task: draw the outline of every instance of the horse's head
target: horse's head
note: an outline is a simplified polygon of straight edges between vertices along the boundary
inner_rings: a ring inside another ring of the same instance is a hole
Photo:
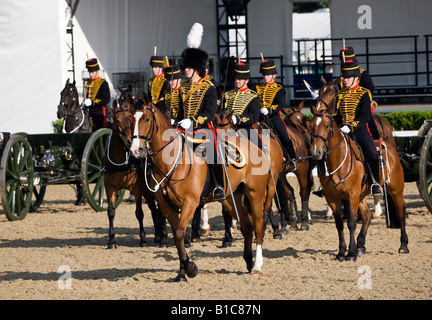
[[[130,86],[128,89],[120,89],[121,94],[118,100],[118,103],[119,107],[125,110],[127,110],[131,112],[133,111],[133,107],[136,101],[135,97],[136,96],[132,93],[131,88]]]
[[[287,124],[292,126],[299,130],[299,131],[304,132],[308,131],[309,127],[308,129],[306,122],[306,119],[304,115],[301,111],[303,107],[305,102],[303,100],[298,106],[290,108],[285,108],[281,111],[287,116],[285,117]]]
[[[327,152],[327,147],[331,136],[334,132],[333,124],[334,120],[332,116],[335,111],[335,104],[338,92],[338,88],[334,85],[327,82],[320,90],[316,105],[311,107],[311,110],[314,116],[311,125],[312,134],[311,143],[311,151],[313,159],[317,160],[321,160]]]
[[[233,114],[228,112],[225,108],[223,111],[216,113],[213,122],[215,127],[219,129],[223,129],[227,130],[235,127],[234,126],[232,119]]]
[[[71,113],[71,108],[72,108],[76,105],[78,105],[78,93],[77,89],[75,85],[75,80],[71,83],[69,79],[67,79],[64,89],[61,91],[60,96],[60,101],[58,107],[57,115],[58,119],[65,118],[66,115]]]
[[[122,140],[126,148],[130,149],[132,141],[132,115],[129,109],[125,109],[118,105],[116,99],[113,103],[113,110],[114,114],[113,121],[113,128]]]
[[[135,109],[132,113],[131,123],[133,132],[132,137],[131,151],[133,156],[137,158],[145,158],[149,154],[150,150],[150,144],[152,140],[153,136],[157,131],[157,126],[155,114],[157,109],[147,100],[143,100],[139,99],[133,108]]]

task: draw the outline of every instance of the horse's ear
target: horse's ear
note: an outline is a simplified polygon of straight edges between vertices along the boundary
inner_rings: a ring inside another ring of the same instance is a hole
[[[150,104],[150,100],[145,92],[142,92],[142,99],[146,105],[149,105]]]
[[[296,108],[295,106],[296,111],[301,111],[304,106],[305,101],[304,100],[301,102],[300,103]]]
[[[70,83],[70,79],[68,78],[65,84],[66,85],[68,85]]]
[[[321,75],[321,82],[324,84],[328,83],[327,82],[325,78],[324,79],[323,75]]]
[[[73,81],[73,86],[77,85],[76,84],[76,80]]]
[[[118,107],[117,99],[116,98],[113,102],[112,108],[114,109],[112,110],[116,110]]]

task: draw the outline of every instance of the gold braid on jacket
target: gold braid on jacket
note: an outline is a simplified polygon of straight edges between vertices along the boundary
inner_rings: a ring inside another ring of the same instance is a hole
[[[256,86],[256,91],[259,97],[260,103],[261,108],[267,108],[271,109],[270,112],[276,110],[278,107],[278,105],[274,105],[272,104],[277,93],[282,87],[282,85],[275,83],[268,85],[264,83]]]
[[[345,87],[339,92],[338,97],[337,109],[338,109],[341,115],[342,121],[342,126],[344,125],[351,126],[353,129],[359,125],[359,121],[355,121],[356,114],[360,101],[365,94],[368,94],[371,101],[371,95],[369,90],[358,85],[355,89],[350,89]]]
[[[152,103],[155,104],[159,101],[160,94],[165,81],[166,80],[164,75],[162,75],[158,77],[154,77],[150,79],[148,85]]]
[[[259,95],[256,92],[249,89],[242,91],[244,92],[234,89],[225,93],[225,107],[228,112],[234,115],[238,116],[240,123],[245,123],[251,119],[242,115],[248,106],[251,101]]]

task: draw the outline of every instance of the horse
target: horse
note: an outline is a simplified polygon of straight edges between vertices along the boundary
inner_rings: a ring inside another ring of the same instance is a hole
[[[289,171],[287,163],[282,168],[281,173],[273,172],[273,186],[276,185],[278,195],[275,199],[281,216],[281,226],[280,228],[271,210],[268,216],[273,229],[273,238],[277,239],[281,239],[283,234],[288,234],[286,227],[291,220],[291,230],[295,231],[299,230],[297,226],[297,209],[294,190],[285,177]],[[307,142],[304,140],[296,129],[290,127],[288,130],[293,140],[294,147],[297,157],[298,164],[297,169],[294,173],[299,181],[301,200],[302,198],[301,230],[309,230],[307,211],[308,213],[308,203],[313,181],[312,182],[311,168],[309,165],[309,158]],[[216,114],[215,121],[215,127],[223,129],[234,129],[235,125],[232,122],[232,115],[225,111]],[[279,149],[280,145],[275,135],[271,134],[269,144],[271,159],[275,159],[276,155],[274,151]],[[223,247],[231,238],[229,225],[225,225],[225,237]],[[259,124],[259,130],[262,136],[262,130],[269,127],[264,124]],[[284,155],[277,153],[282,157]]]
[[[340,261],[355,261],[357,257],[363,255],[366,251],[365,244],[367,231],[372,219],[372,214],[363,200],[370,191],[371,183],[367,177],[359,148],[351,138],[340,132],[335,121],[332,116],[335,112],[338,89],[334,84],[324,84],[319,91],[318,102],[312,109],[314,117],[311,124],[312,131],[311,150],[313,158],[319,162],[319,176],[321,184],[325,192],[326,201],[333,211],[339,238],[339,250],[335,258]],[[386,163],[381,169],[379,184],[386,184],[385,188],[388,192],[388,203],[390,209],[386,212],[389,220],[387,225],[392,228],[400,228],[401,232],[399,253],[409,253],[408,246],[408,238],[405,228],[405,204],[403,196],[404,182],[404,173],[396,149],[390,144],[385,144],[385,148],[379,158]],[[347,246],[344,237],[343,217],[341,201],[346,199],[349,212],[348,226],[350,237],[347,256],[345,255]],[[362,227],[356,241],[355,236],[356,220],[359,209],[362,217]],[[380,141],[375,140],[376,147],[380,147]]]
[[[139,235],[140,239],[139,246],[143,247],[147,242],[143,224],[144,214],[142,207],[142,198],[144,197],[151,212],[155,229],[155,234],[154,241],[161,246],[167,246],[167,241],[166,220],[156,205],[154,196],[149,190],[145,184],[143,175],[144,171],[140,160],[134,158],[130,153],[130,143],[125,137],[131,129],[131,113],[133,109],[134,100],[130,92],[126,91],[122,91],[118,104],[115,100],[113,104],[113,113],[112,133],[109,139],[108,149],[103,161],[103,167],[105,190],[107,195],[108,205],[107,213],[109,221],[109,234],[108,249],[114,249],[118,247],[115,238],[114,224],[115,208],[114,204],[116,199],[117,192],[122,189],[126,189],[133,193],[136,207],[135,214],[139,224]]]
[[[187,281],[186,276],[193,279],[198,273],[198,267],[189,257],[185,249],[184,240],[187,227],[192,219],[196,209],[200,204],[214,201],[210,188],[206,183],[209,171],[207,164],[202,158],[203,152],[209,153],[213,148],[201,149],[202,144],[194,152],[187,140],[183,140],[181,133],[172,127],[169,120],[146,98],[142,107],[134,111],[132,124],[133,132],[131,151],[137,158],[145,159],[150,162],[153,169],[147,182],[159,201],[160,206],[171,227],[180,262],[180,269],[174,281]],[[264,233],[264,208],[270,204],[274,195],[274,189],[270,186],[269,175],[269,166],[261,150],[248,140],[237,136],[234,143],[241,146],[240,157],[240,163],[231,163],[226,168],[225,185],[225,193],[229,195],[222,203],[231,215],[239,220],[244,238],[244,247],[243,256],[249,273],[260,276],[263,263],[262,248]],[[254,262],[252,246],[254,232],[256,237],[256,254]],[[214,137],[211,133],[208,137]]]
[[[63,132],[69,133],[80,132],[92,132],[92,127],[90,119],[88,112],[83,110],[79,104],[78,92],[75,84],[76,84],[75,80],[71,83],[69,79],[67,79],[64,89],[60,92],[60,102],[58,106],[57,115],[57,119],[64,119]]]
[[[92,128],[88,112],[84,111],[79,104],[78,91],[75,85],[76,84],[75,80],[71,83],[69,79],[67,79],[64,89],[60,92],[60,101],[57,110],[57,119],[64,119],[62,132],[67,133],[92,132]],[[75,201],[75,205],[85,205],[85,199],[82,185],[79,183],[76,184],[77,192],[77,200]]]

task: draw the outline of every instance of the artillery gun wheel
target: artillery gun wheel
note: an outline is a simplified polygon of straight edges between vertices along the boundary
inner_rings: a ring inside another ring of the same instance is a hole
[[[9,140],[5,147],[0,164],[0,191],[3,208],[8,220],[12,221],[24,219],[30,210],[32,203],[34,176],[34,170],[32,153],[30,145],[24,136],[17,135],[13,135]]]
[[[418,189],[426,205],[430,212],[432,212],[432,130],[429,130],[424,141],[420,151],[419,174]]]
[[[35,201],[32,204],[30,210],[30,212],[34,212],[37,211],[37,210],[41,204],[44,198],[46,190],[46,185],[41,185],[37,186],[35,184],[33,188],[33,193],[35,197]]]
[[[111,129],[99,129],[91,135],[86,145],[82,156],[81,171],[83,178],[83,188],[85,196],[90,206],[96,211],[106,211],[108,207],[103,174],[101,170],[105,154],[108,147],[108,139],[111,134]],[[115,207],[119,205],[123,197],[125,190],[120,190],[117,195]]]

